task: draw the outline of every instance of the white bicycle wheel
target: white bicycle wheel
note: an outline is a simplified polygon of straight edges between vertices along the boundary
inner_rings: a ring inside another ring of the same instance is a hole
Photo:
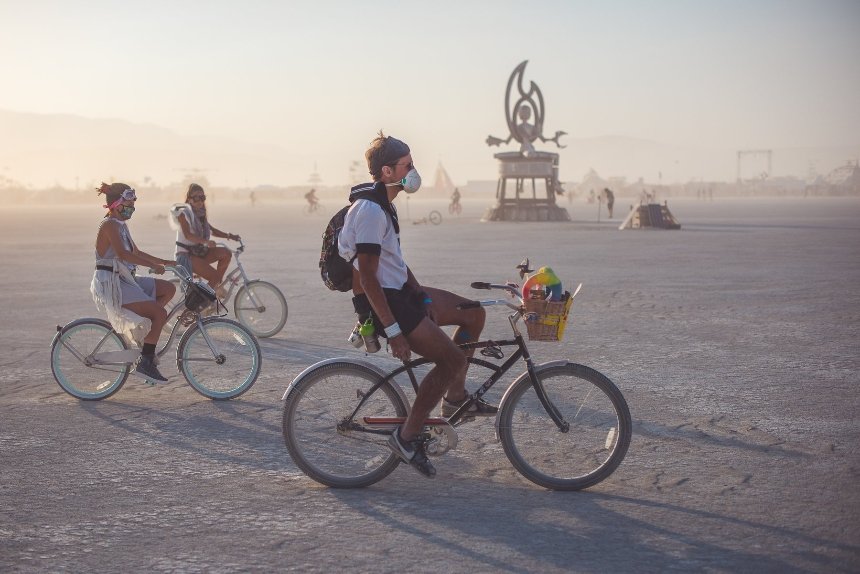
[[[92,318],[85,318],[76,320],[59,329],[53,340],[51,351],[51,367],[54,378],[63,390],[76,398],[84,400],[98,400],[106,398],[117,392],[126,381],[131,368],[130,364],[112,365],[94,365],[95,355],[128,350],[127,344],[112,328],[106,320]]]
[[[253,385],[260,373],[262,357],[260,347],[254,335],[236,321],[219,317],[212,317],[202,320],[203,333],[199,323],[192,324],[182,336],[177,349],[177,365],[179,370],[193,388],[206,397],[217,400],[232,399],[244,393]]]
[[[255,336],[263,338],[273,336],[282,330],[287,320],[288,314],[288,307],[286,299],[280,290],[274,285],[266,281],[254,280],[243,286],[238,290],[233,303],[235,315],[239,322],[250,330]]]

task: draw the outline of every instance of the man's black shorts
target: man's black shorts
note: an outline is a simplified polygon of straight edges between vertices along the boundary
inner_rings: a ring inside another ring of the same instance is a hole
[[[417,292],[412,286],[407,284],[401,290],[385,288],[383,290],[390,309],[400,327],[403,334],[407,335],[415,329],[426,316],[424,300],[426,294]],[[363,322],[372,315],[376,333],[385,338],[384,326],[372,311],[369,301],[364,293],[353,297],[353,304],[360,321]]]

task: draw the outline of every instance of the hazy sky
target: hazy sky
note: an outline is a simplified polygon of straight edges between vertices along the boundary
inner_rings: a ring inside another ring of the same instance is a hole
[[[860,142],[860,4],[857,0],[571,1],[312,1],[90,1],[0,0],[0,109],[121,119],[159,125],[186,135],[219,135],[243,141],[277,144],[285,151],[284,169],[304,181],[314,164],[331,180],[359,157],[378,128],[409,142],[425,175],[441,160],[456,180],[494,177],[496,167],[484,140],[488,134],[507,137],[502,105],[506,80],[519,61],[529,60],[525,78],[539,84],[546,101],[546,136],[563,129],[573,138],[622,135],[684,146],[739,149],[814,146],[857,146]]]

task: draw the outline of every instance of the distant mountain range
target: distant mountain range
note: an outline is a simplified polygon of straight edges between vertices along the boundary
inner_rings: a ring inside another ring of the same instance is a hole
[[[203,173],[238,186],[250,178],[254,183],[283,180],[282,170],[286,153],[276,146],[244,143],[224,138],[184,136],[159,126],[112,119],[92,119],[69,115],[50,115],[14,112],[0,110],[0,176],[36,186],[89,184],[93,174],[102,179],[121,177],[136,181],[150,180],[159,183],[179,180],[187,173]]]
[[[133,182],[148,182],[158,185],[179,181],[189,174],[201,174],[223,186],[241,187],[245,185],[273,184],[281,186],[304,184],[303,178],[289,178],[302,172],[284,149],[274,145],[246,143],[226,138],[181,135],[159,126],[112,119],[92,119],[69,115],[48,115],[0,110],[0,184],[10,179],[34,187],[46,187],[59,184],[69,187],[86,187],[100,179],[120,178]],[[561,155],[561,179],[568,182],[580,181],[592,168],[603,178],[622,176],[631,182],[641,178],[650,183],[672,183],[692,180],[717,181],[734,181],[737,173],[737,150],[702,147],[688,148],[622,136],[583,138],[566,136],[561,140],[567,147],[558,151],[551,145],[538,147]],[[858,147],[773,149],[771,176],[808,177],[811,169],[823,175],[851,160],[860,158]],[[764,156],[750,156],[743,161],[741,175],[746,178],[757,176],[768,167]],[[479,141],[475,153],[486,154],[488,166],[498,148],[487,148]],[[436,155],[435,150],[425,150],[425,155]],[[494,166],[486,169],[492,178]]]

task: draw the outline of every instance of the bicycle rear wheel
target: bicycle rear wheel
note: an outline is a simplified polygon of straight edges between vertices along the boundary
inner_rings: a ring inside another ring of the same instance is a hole
[[[406,417],[408,409],[401,396],[390,382],[381,386],[369,397],[353,419],[347,419],[357,407],[360,400],[381,377],[378,373],[362,365],[345,361],[326,362],[304,373],[293,383],[285,401],[283,419],[283,433],[286,446],[293,460],[299,468],[315,481],[335,488],[357,488],[369,486],[390,474],[398,465],[400,460],[387,447],[389,432],[372,433],[361,430],[364,416],[387,417]]]
[[[632,434],[632,423],[628,407],[620,391],[607,377],[588,367],[571,363],[556,363],[538,366],[535,371],[551,402],[569,425],[569,430],[561,431],[547,413],[532,385],[530,378],[526,375],[517,380],[505,394],[499,413],[499,436],[504,450],[514,467],[529,480],[547,488],[559,490],[578,490],[592,486],[607,478],[619,465],[627,452]]]
[[[434,210],[430,212],[429,216],[429,220],[432,224],[436,225],[440,224],[442,220],[442,216],[440,212],[435,210]]]
[[[216,400],[232,399],[246,392],[255,382],[260,372],[262,359],[260,347],[256,339],[247,329],[237,322],[226,318],[213,317],[202,320],[202,324],[205,336],[198,323],[191,325],[181,338],[177,350],[177,365],[179,370],[193,388],[206,397]],[[211,348],[206,338],[212,343]]]
[[[249,329],[255,335],[262,338],[273,336],[282,330],[287,320],[288,312],[287,302],[281,291],[274,285],[265,281],[256,280],[250,282],[239,289],[234,299],[234,312],[239,322]]]
[[[95,353],[105,353],[128,350],[128,346],[107,321],[94,318],[85,318],[71,322],[58,331],[53,341],[51,351],[51,367],[54,378],[63,390],[76,398],[84,400],[98,400],[106,398],[117,392],[125,382],[130,372],[130,365],[96,365],[88,366],[87,362],[93,363]]]

